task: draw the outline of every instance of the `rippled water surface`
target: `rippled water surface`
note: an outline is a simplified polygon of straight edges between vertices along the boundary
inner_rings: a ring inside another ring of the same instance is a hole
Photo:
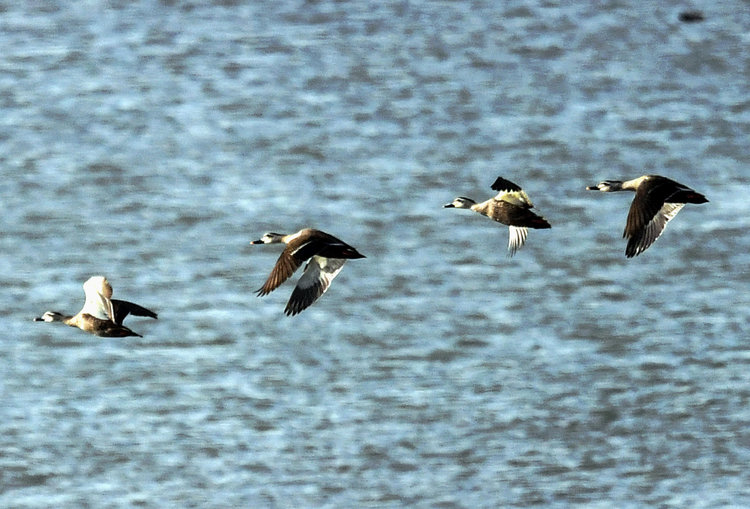
[[[4,2],[0,7],[0,195],[4,211],[0,239],[3,332],[0,349],[0,506],[17,508],[184,507],[742,507],[750,505],[750,284],[747,198],[750,120],[750,13],[745,2],[721,1],[705,6],[703,23],[679,22],[687,3],[610,1],[597,3],[460,1],[338,2],[282,1],[259,2]],[[256,296],[280,249],[248,244],[266,231],[294,231],[307,225],[326,230],[352,244],[368,257],[348,263],[324,297],[296,318],[282,315],[292,283],[259,300]],[[707,195],[709,204],[686,206],[654,246],[635,259],[626,259],[621,234],[632,195],[588,193],[583,188],[606,178],[630,178],[646,173],[665,174]],[[130,316],[127,323],[144,338],[101,339],[65,326],[30,321],[47,309],[75,313],[83,302],[82,282],[95,273],[108,276],[117,296],[157,310],[159,321]],[[530,233],[527,245],[512,258],[506,257],[507,228],[467,211],[441,208],[459,194],[485,200],[498,174],[522,184],[553,228]]]

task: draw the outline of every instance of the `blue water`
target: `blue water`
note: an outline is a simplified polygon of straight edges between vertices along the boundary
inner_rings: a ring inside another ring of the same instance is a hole
[[[703,23],[679,23],[682,2],[476,2],[327,2],[278,0],[251,2],[5,2],[0,9],[0,197],[4,212],[0,236],[0,312],[4,327],[0,350],[0,508],[439,507],[750,507],[750,256],[748,186],[750,115],[750,12],[743,1],[705,5]],[[256,296],[280,250],[248,243],[268,231],[292,232],[307,226],[324,229],[353,245],[368,258],[349,262],[326,295],[298,317],[283,316],[292,282],[261,299]],[[588,193],[584,188],[606,178],[632,178],[645,173],[665,174],[708,196],[710,203],[686,206],[654,245],[636,259],[625,259],[622,233],[631,195]],[[95,273],[108,276],[118,297],[158,311],[159,321],[130,316],[126,323],[144,338],[102,339],[65,326],[30,321],[48,309],[74,314],[83,303],[82,282]],[[507,228],[467,211],[441,208],[459,194],[485,200],[498,174],[522,185],[553,228],[533,232],[513,259],[506,256]]]

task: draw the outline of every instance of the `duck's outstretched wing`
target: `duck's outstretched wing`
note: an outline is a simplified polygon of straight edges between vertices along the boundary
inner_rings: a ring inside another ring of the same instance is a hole
[[[277,288],[285,281],[307,260],[317,253],[321,248],[321,244],[319,240],[311,239],[298,246],[293,247],[287,246],[279,257],[271,272],[263,286],[257,292],[257,296],[263,296],[268,294]]]
[[[137,316],[150,317],[156,319],[158,318],[158,314],[150,310],[137,304],[127,301],[112,299],[110,300],[112,307],[112,319],[116,324],[121,325],[126,316],[130,314]]]
[[[312,304],[327,291],[332,281],[338,274],[344,266],[346,259],[333,258],[326,258],[319,256],[313,256],[308,263],[303,274],[292,293],[285,309],[287,315],[292,316],[304,310]]]
[[[629,221],[624,236],[629,239],[626,248],[626,257],[630,258],[638,255],[644,251],[656,241],[663,232],[668,222],[675,217],[680,210],[684,207],[685,203],[671,203],[667,202],[662,205],[645,225],[638,229],[632,226],[630,222],[630,213],[628,217]],[[641,224],[634,220],[633,225],[637,225]],[[642,221],[643,217],[637,220]]]
[[[83,307],[79,313],[88,314],[99,319],[104,320],[111,319],[113,315],[111,307],[111,301],[101,293],[95,290],[89,290],[86,294],[86,299]]]
[[[516,184],[500,177],[498,177],[491,187],[494,190],[498,192],[495,199],[500,201],[504,201],[513,205],[524,208],[533,208],[533,204],[527,193],[522,188]]]

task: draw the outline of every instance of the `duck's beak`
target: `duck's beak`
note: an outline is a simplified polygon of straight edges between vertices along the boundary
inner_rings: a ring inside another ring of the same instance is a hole
[[[32,320],[35,321],[43,321],[45,320],[41,317],[36,317]]]
[[[264,244],[264,242],[263,241],[259,239],[260,240],[255,240],[250,242],[250,244],[254,244],[252,245],[259,244]]]
[[[442,207],[445,208],[455,208],[455,206],[451,203],[447,204],[446,204]]]
[[[586,190],[598,190],[600,189],[596,186],[588,186],[587,185]]]

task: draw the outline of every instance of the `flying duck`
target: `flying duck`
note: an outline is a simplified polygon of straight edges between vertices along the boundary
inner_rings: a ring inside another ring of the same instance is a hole
[[[304,271],[292,293],[284,311],[289,316],[296,315],[311,305],[326,292],[332,281],[342,269],[347,259],[366,258],[355,249],[338,238],[319,230],[307,228],[288,235],[271,232],[264,234],[262,238],[251,242],[251,244],[269,244],[282,243],[286,245],[265,283],[257,292],[258,297],[267,295],[289,278],[303,263],[307,261]]]
[[[34,321],[54,322],[62,322],[68,325],[99,336],[111,337],[142,336],[121,324],[128,314],[157,318],[157,314],[150,310],[131,302],[111,298],[113,292],[112,287],[106,278],[102,276],[92,276],[83,285],[86,298],[83,308],[76,315],[70,316],[54,311],[47,311],[40,317],[35,318]]]
[[[657,175],[645,175],[628,181],[606,180],[594,186],[587,186],[586,190],[598,190],[603,192],[632,191],[636,193],[629,210],[623,236],[628,239],[626,250],[626,257],[630,258],[639,255],[655,242],[663,232],[668,222],[676,216],[686,203],[700,204],[708,202],[705,196],[684,185],[665,177]]]
[[[499,176],[490,188],[498,192],[496,196],[478,204],[472,199],[460,196],[454,199],[451,203],[444,205],[444,208],[454,208],[471,209],[496,221],[509,226],[508,256],[513,256],[518,249],[524,245],[528,234],[528,228],[543,229],[551,228],[547,220],[531,211],[533,205],[527,194],[520,186]]]

